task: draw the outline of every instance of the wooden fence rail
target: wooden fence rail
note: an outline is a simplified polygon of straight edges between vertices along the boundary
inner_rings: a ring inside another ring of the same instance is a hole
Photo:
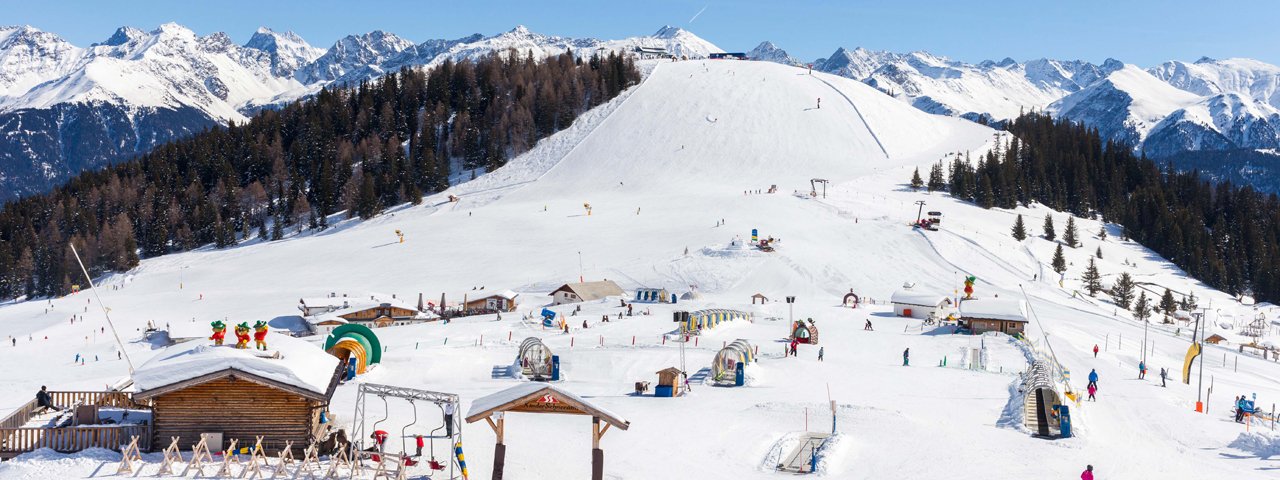
[[[58,428],[0,428],[0,458],[6,459],[41,448],[49,448],[59,452],[71,453],[90,448],[100,448],[119,450],[121,446],[129,443],[132,436],[139,436],[139,448],[143,451],[149,451],[151,447],[151,427],[147,425],[95,425]]]

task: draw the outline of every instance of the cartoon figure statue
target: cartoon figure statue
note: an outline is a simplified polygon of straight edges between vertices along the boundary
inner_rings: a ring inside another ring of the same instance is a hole
[[[265,339],[268,331],[266,322],[259,320],[254,325],[254,333],[253,337],[255,341],[255,348],[263,351],[267,350],[267,345]]]
[[[250,328],[247,322],[243,322],[235,326],[235,334],[237,341],[235,348],[242,349],[247,349],[247,346],[250,339],[250,333],[249,335]]]
[[[976,277],[971,275],[965,278],[964,283],[965,287],[964,288],[965,298],[969,300],[972,296],[973,290],[973,286],[976,282]]]
[[[211,325],[213,333],[209,339],[214,341],[215,346],[221,346],[224,340],[226,328],[226,325],[221,321],[213,321]]]

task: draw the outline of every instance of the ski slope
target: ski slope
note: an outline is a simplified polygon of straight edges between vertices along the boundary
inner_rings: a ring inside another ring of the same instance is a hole
[[[988,210],[905,187],[912,170],[961,151],[984,152],[997,132],[967,121],[923,113],[856,81],[765,62],[654,62],[644,82],[494,173],[367,221],[344,221],[329,230],[224,250],[207,249],[146,260],[135,270],[101,279],[99,290],[136,366],[161,352],[139,338],[146,324],[203,335],[210,320],[266,321],[281,329],[302,297],[383,292],[405,298],[473,295],[510,289],[521,292],[519,313],[377,330],[387,350],[380,366],[357,380],[459,393],[465,412],[471,401],[517,382],[492,373],[511,362],[523,337],[538,336],[563,359],[564,387],[628,419],[632,427],[603,438],[608,478],[775,478],[772,468],[807,431],[831,431],[829,400],[835,400],[837,431],[818,470],[830,478],[1073,478],[1089,463],[1101,478],[1264,478],[1278,461],[1261,450],[1230,447],[1244,431],[1224,413],[1229,396],[1257,392],[1263,406],[1280,398],[1279,365],[1244,355],[1210,346],[1204,375],[1216,382],[1209,415],[1194,414],[1195,386],[1135,379],[1142,326],[1104,300],[1072,297],[1087,258],[1100,246],[1105,284],[1124,268],[1143,281],[1213,300],[1214,318],[1251,318],[1256,309],[1209,289],[1133,242],[1093,239],[1101,224],[1077,218],[1084,247],[1066,252],[1071,265],[1062,286],[1047,265],[1055,244],[1038,238],[1017,242],[1007,234],[1018,212],[1035,233],[1044,215],[1053,214],[1060,233],[1067,217],[1038,206],[1010,211]],[[1038,318],[1027,329],[1038,349],[1051,346],[1079,384],[1092,367],[1102,376],[1099,401],[1072,409],[1077,438],[1035,440],[1019,427],[1016,373],[1026,368],[1026,351],[1005,335],[954,336],[893,315],[890,305],[838,306],[850,288],[866,299],[886,299],[905,282],[949,294],[967,273],[978,276],[977,297],[1030,298]],[[0,406],[16,409],[43,384],[55,390],[98,389],[127,375],[94,297],[84,294],[0,306],[0,332],[19,341],[0,347],[2,364],[35,366],[4,375]],[[691,394],[673,399],[631,396],[632,385],[680,362],[670,315],[676,309],[732,308],[750,311],[756,318],[711,329],[686,348],[686,368],[696,379],[723,344],[741,338],[759,346],[760,358],[743,389],[694,385]],[[575,416],[509,415],[506,476],[523,479],[585,478],[590,470],[589,422]],[[548,291],[580,277],[686,292],[694,285],[704,298],[675,305],[636,305],[637,316],[616,319],[618,299],[584,304],[567,335],[521,320],[549,303]],[[99,477],[116,454],[98,451],[69,456],[40,452],[0,465],[2,478]],[[1177,371],[1188,342],[1185,330],[1152,325],[1150,366]],[[814,319],[822,332],[820,346],[802,345],[797,359],[782,356],[787,315],[786,295],[796,295],[795,317]],[[488,478],[494,438],[484,424],[468,424],[463,439],[472,477]],[[913,231],[918,199],[946,215],[941,232]],[[730,247],[753,231],[780,239],[774,254]],[[356,386],[338,388],[332,408],[338,425],[350,421]],[[984,345],[989,353],[987,372],[958,367],[962,353]],[[409,405],[390,403],[387,417],[395,433],[413,417]],[[829,179],[826,198],[807,196],[812,178]],[[754,292],[770,297],[765,306],[750,303]],[[911,348],[911,367],[900,365],[905,348]],[[1106,347],[1096,360],[1090,350],[1095,343]],[[232,415],[238,406],[210,406]]]

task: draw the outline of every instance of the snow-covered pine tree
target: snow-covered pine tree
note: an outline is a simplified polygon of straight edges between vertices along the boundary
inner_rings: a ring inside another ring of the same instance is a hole
[[[1055,250],[1051,263],[1053,270],[1060,274],[1064,273],[1066,270],[1066,263],[1061,244],[1058,244]]]
[[[1097,248],[1095,252],[1095,257],[1098,259],[1102,259],[1103,257],[1100,246]]]
[[[917,190],[922,187],[924,183],[919,173],[918,166],[914,171],[910,183],[910,185],[913,190]]]
[[[1089,295],[1096,297],[1098,292],[1102,291],[1101,277],[1096,265],[1095,259],[1090,258],[1089,263],[1082,277],[1082,281],[1084,282],[1084,286]]]
[[[1066,244],[1071,247],[1074,248],[1078,247],[1077,231],[1074,220],[1075,217],[1069,216],[1067,221],[1063,239]]]
[[[1130,275],[1126,272],[1121,274],[1117,280],[1113,285],[1110,293],[1116,305],[1122,308],[1128,309],[1134,298],[1133,296],[1134,284]]]
[[[1047,240],[1053,241],[1056,237],[1054,226],[1051,215],[1046,215],[1045,220],[1043,227],[1043,237]]]
[[[1012,228],[1012,237],[1021,242],[1027,238],[1027,233],[1023,218],[1023,216],[1019,214],[1016,218],[1015,223]]]
[[[1106,226],[1104,225],[1100,227],[1097,237],[1098,236],[1099,240],[1104,241],[1107,239],[1107,235]]]

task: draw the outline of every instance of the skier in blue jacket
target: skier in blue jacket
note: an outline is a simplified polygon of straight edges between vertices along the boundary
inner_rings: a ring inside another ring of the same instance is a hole
[[[1096,385],[1098,381],[1098,375],[1094,369],[1091,369],[1091,371],[1088,376],[1089,384]]]

